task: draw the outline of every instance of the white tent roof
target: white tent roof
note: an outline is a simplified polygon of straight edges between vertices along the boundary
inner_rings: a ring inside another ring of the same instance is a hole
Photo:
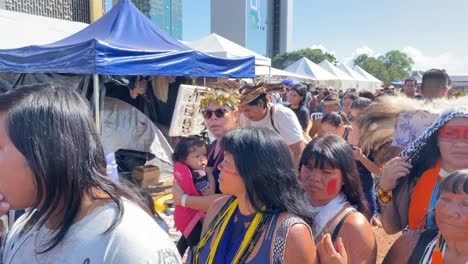
[[[366,71],[357,65],[355,65],[353,69],[360,74],[369,80],[374,81],[372,82],[376,82],[383,83],[378,79],[374,77],[374,76],[370,74]]]
[[[349,66],[346,65],[342,63],[337,67],[341,70],[346,73],[350,76],[357,80],[362,81],[369,81],[369,80],[360,74],[358,73]]]
[[[373,76],[357,65],[356,64],[353,68],[356,72],[360,74],[371,82],[371,86],[369,88],[370,91],[374,91],[380,87],[382,83],[383,82],[379,80]]]
[[[271,65],[271,59],[256,53],[221,36],[214,33],[212,34],[204,38],[187,43],[187,47],[188,46],[195,50],[201,51],[208,54],[225,58],[237,58],[255,56],[256,65],[269,66]]]
[[[357,80],[344,72],[327,60],[325,60],[318,64],[320,66],[324,69],[331,73],[337,77],[342,80]]]
[[[337,88],[341,86],[341,81],[336,76],[329,72],[325,70],[318,65],[308,59],[303,57],[285,69],[287,71],[292,72],[303,75],[310,76],[316,79],[319,85],[323,85],[330,86],[334,88]]]
[[[312,77],[298,74],[278,69],[274,68],[271,68],[271,79],[272,81],[276,81],[283,80],[291,78],[296,79],[300,81],[310,82],[316,80]],[[255,74],[256,76],[260,76],[268,78],[268,77],[270,73],[270,67],[266,66],[256,66],[255,69]]]
[[[324,69],[336,76],[341,80],[341,87],[336,87],[343,90],[345,90],[349,88],[357,88],[358,86],[358,82],[357,80],[341,70],[330,62],[326,60],[324,60],[318,65],[320,66]]]
[[[86,23],[75,22],[34,15],[23,13],[4,10],[0,9],[0,35],[2,40],[0,42],[0,49],[10,49],[33,45],[39,45],[48,44],[60,40],[77,32],[88,26]]]
[[[325,70],[318,65],[308,59],[304,57],[297,61],[286,68],[285,71],[293,72],[299,74],[303,75],[310,76],[319,81],[330,80],[335,80],[339,79],[336,76],[329,72]]]
[[[341,70],[351,76],[358,81],[358,90],[373,90],[375,85],[374,85],[372,81],[369,80],[354,70],[349,66],[346,65],[342,63],[337,67]]]

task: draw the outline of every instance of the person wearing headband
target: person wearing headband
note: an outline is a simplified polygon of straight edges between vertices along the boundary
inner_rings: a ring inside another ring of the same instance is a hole
[[[209,147],[207,154],[208,163],[206,169],[209,181],[209,186],[214,189],[214,195],[202,196],[194,196],[185,194],[182,188],[175,182],[173,188],[173,200],[175,205],[181,205],[188,208],[206,212],[213,201],[220,197],[221,192],[218,181],[220,172],[218,165],[224,161],[224,150],[219,143],[224,135],[231,130],[237,127],[238,109],[237,111],[238,101],[236,91],[236,84],[232,83],[214,83],[209,85],[218,89],[208,93],[205,98],[201,100],[200,107],[208,129],[214,136],[216,140]]]
[[[437,201],[435,208],[436,222],[439,230],[433,229],[417,232],[406,232],[396,240],[383,261],[384,264],[389,263],[420,263],[424,264],[463,263],[468,263],[468,242],[467,238],[468,234],[468,197],[468,170],[458,170],[444,178],[440,186],[440,196]]]
[[[260,83],[253,85],[249,84],[244,86],[241,90],[239,109],[241,113],[240,118],[240,127],[247,127],[249,126],[270,128],[278,133],[288,145],[293,158],[294,163],[297,168],[301,154],[305,146],[305,140],[302,128],[295,113],[289,108],[279,105],[271,105],[267,98],[267,94],[276,90],[283,90],[284,88],[282,84],[274,85]]]
[[[383,168],[383,173],[377,189],[377,196],[381,211],[381,219],[385,231],[390,234],[396,233],[402,230],[407,226],[411,230],[424,230],[437,228],[434,216],[435,204],[439,195],[440,183],[449,174],[455,171],[468,168],[468,109],[465,105],[449,109],[442,114],[424,133],[409,145],[399,156],[388,161]]]

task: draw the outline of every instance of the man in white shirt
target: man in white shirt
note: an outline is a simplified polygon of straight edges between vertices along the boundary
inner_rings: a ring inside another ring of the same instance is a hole
[[[240,126],[243,127],[251,126],[256,127],[266,127],[277,131],[288,145],[290,149],[292,157],[297,169],[299,163],[300,157],[305,146],[304,135],[300,124],[295,114],[292,110],[281,105],[271,105],[268,100],[267,97],[269,86],[261,84],[243,89],[240,100],[239,109],[241,113],[240,118]],[[270,86],[274,89],[279,87]]]

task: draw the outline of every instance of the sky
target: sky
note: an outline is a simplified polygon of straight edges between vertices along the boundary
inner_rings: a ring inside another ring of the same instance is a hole
[[[320,48],[334,54],[340,62],[350,63],[356,57],[361,54],[367,54],[371,56],[379,56],[391,50],[400,50],[406,52],[415,62],[413,69],[418,70],[426,70],[432,68],[444,68],[451,74],[468,74],[468,0],[393,0],[389,1],[379,0],[294,0],[293,44],[290,50],[296,50],[306,48]],[[210,34],[210,0],[182,0],[183,8],[183,40],[190,41],[201,38]]]

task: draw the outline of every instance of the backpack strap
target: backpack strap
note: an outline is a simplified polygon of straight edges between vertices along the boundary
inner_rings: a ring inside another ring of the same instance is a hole
[[[272,264],[280,264],[284,263],[285,249],[286,242],[288,234],[290,227],[296,224],[303,224],[309,227],[304,220],[296,216],[288,215],[281,222],[277,230],[276,235],[274,239],[273,258]]]
[[[279,130],[275,127],[274,122],[273,116],[274,108],[273,110],[274,106],[275,105],[271,105],[270,110],[270,121],[272,126],[277,133],[280,134]]]
[[[336,242],[335,241],[338,235],[340,230],[341,230],[342,226],[349,215],[357,211],[353,210],[349,210],[346,214],[342,216],[342,217],[336,226],[332,234],[331,238],[332,242]]]

